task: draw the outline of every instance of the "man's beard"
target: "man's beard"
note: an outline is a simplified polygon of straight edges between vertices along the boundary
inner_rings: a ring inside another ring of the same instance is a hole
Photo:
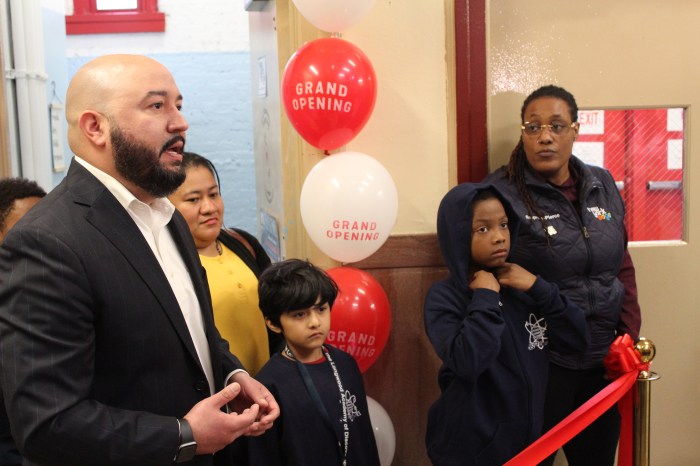
[[[181,168],[174,170],[167,169],[160,164],[160,155],[168,148],[179,141],[185,142],[183,137],[178,135],[170,139],[163,146],[158,154],[151,148],[125,134],[118,126],[114,126],[110,132],[116,169],[119,174],[155,198],[165,197],[174,192],[184,181],[186,177],[185,171]]]

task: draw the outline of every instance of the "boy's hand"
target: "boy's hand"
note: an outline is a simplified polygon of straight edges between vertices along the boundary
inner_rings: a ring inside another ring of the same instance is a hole
[[[536,280],[536,276],[520,266],[513,263],[504,263],[504,265],[495,272],[500,285],[513,288],[525,292],[529,290],[534,284]]]
[[[472,291],[478,288],[483,288],[492,290],[496,292],[500,292],[500,285],[498,281],[495,276],[491,272],[480,270],[475,272],[471,278],[469,283],[469,287]]]

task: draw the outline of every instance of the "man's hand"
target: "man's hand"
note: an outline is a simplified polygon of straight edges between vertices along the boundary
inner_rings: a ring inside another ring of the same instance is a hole
[[[208,454],[217,452],[248,431],[255,422],[259,414],[259,406],[255,403],[240,412],[233,412],[229,414],[221,411],[221,407],[241,396],[241,387],[237,382],[229,385],[219,392],[197,403],[184,417],[190,423],[197,446],[196,454]]]
[[[252,436],[259,436],[272,427],[274,420],[278,418],[280,414],[280,409],[276,401],[273,396],[265,386],[244,372],[237,372],[232,378],[236,383],[240,384],[241,389],[241,393],[228,404],[232,412],[243,412],[251,406],[259,406],[259,412],[254,423],[246,430],[245,435]]]

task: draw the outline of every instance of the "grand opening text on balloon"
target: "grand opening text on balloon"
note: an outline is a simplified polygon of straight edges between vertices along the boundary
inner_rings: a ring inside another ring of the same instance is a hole
[[[326,82],[320,81],[315,83],[310,81],[298,82],[295,87],[295,92],[298,97],[292,98],[292,106],[294,110],[323,110],[348,113],[352,110],[352,102],[342,99],[347,97],[348,89],[346,85],[333,82]]]
[[[326,230],[326,237],[333,239],[338,239],[348,241],[375,241],[379,239],[379,233],[376,232],[377,226],[376,222],[362,221],[338,220],[334,220],[332,223],[332,227]]]

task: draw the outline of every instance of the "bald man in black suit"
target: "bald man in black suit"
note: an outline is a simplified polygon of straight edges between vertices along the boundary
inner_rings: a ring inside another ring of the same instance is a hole
[[[23,455],[34,465],[169,465],[179,461],[199,465],[228,464],[227,446],[242,435],[261,435],[279,415],[279,407],[269,391],[245,372],[215,328],[206,278],[186,222],[165,197],[185,179],[180,164],[188,124],[181,113],[182,97],[169,71],[153,59],[132,55],[112,55],[92,60],[77,72],[68,89],[66,105],[70,147],[76,155],[65,179],[10,231],[0,249],[0,377],[12,431]]]

